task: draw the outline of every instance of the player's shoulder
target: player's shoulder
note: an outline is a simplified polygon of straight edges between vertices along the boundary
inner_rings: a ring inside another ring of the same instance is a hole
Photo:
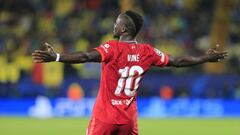
[[[116,40],[110,40],[104,43],[103,44],[115,45],[119,42]]]
[[[144,48],[144,50],[148,51],[152,51],[154,49],[152,45],[147,43],[143,43],[139,44],[140,47]]]
[[[148,43],[141,43],[140,45],[146,48],[152,48],[152,45]]]
[[[111,40],[107,41],[101,44],[100,46],[105,48],[108,49],[114,49],[117,44],[118,41],[114,40]]]
[[[163,53],[162,51],[154,47],[150,44],[141,44],[142,47],[144,47],[144,52],[148,52],[150,54],[155,54],[159,55]]]

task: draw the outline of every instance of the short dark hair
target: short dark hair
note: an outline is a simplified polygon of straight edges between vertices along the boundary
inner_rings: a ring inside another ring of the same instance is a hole
[[[130,16],[130,20],[131,18],[135,26],[133,27],[135,27],[135,31],[134,36],[136,36],[141,29],[143,25],[143,17],[139,14],[133,11],[129,10],[124,13],[124,14],[128,16],[129,18]]]

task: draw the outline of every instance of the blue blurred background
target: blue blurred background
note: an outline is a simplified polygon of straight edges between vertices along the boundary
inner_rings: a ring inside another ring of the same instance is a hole
[[[186,68],[152,68],[146,75],[142,83],[138,93],[139,115],[145,117],[177,117],[188,116],[200,117],[204,116],[211,117],[227,117],[240,116],[240,0],[188,0],[50,0],[46,1],[42,0],[0,0],[0,115],[36,116],[90,116],[93,103],[98,91],[101,69],[101,65],[96,63],[90,63],[74,65],[56,63],[38,64],[32,62],[31,53],[36,49],[43,49],[43,43],[48,42],[54,46],[58,52],[67,53],[78,51],[85,51],[95,47],[108,40],[112,39],[113,24],[119,13],[126,10],[130,9],[138,12],[144,16],[144,25],[137,39],[141,42],[151,43],[153,46],[174,56],[189,55],[197,56],[205,53],[208,48],[215,46],[217,43],[221,45],[219,50],[227,50],[229,54],[228,58],[223,62],[216,64],[207,64]]]

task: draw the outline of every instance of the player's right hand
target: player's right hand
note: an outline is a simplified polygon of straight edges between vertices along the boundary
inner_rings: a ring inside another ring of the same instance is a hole
[[[46,42],[45,45],[46,50],[45,51],[41,50],[35,50],[32,54],[33,61],[36,63],[40,63],[49,62],[55,61],[57,56],[56,52],[55,52],[53,47],[49,44]]]

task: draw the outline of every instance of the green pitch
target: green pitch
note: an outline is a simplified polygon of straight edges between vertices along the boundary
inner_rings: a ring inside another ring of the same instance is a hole
[[[139,119],[139,123],[140,135],[240,135],[240,119]],[[0,135],[84,135],[88,124],[89,119],[85,118],[58,118],[43,120],[28,118],[20,118],[0,117]]]

